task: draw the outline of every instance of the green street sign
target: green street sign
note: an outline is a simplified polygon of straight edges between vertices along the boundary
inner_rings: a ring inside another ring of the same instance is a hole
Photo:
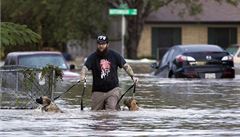
[[[109,15],[137,15],[137,9],[109,9]]]

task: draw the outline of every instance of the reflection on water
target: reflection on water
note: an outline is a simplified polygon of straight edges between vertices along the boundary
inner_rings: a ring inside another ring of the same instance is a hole
[[[82,87],[81,83],[56,101],[59,106],[65,113],[62,114],[42,113],[38,110],[8,110],[4,109],[0,110],[0,136],[14,136],[18,135],[25,136],[108,136],[187,136],[191,137],[194,136],[240,136],[240,87],[239,83],[240,79],[239,75],[234,79],[203,80],[199,79],[192,80],[182,79],[162,79],[145,74],[138,74],[140,79],[135,96],[141,107],[140,111],[134,112],[125,111],[115,112],[94,112],[90,111],[90,101],[91,89],[90,84],[91,78],[88,79],[88,84],[87,91],[84,98],[84,111],[80,111],[80,102]],[[123,92],[131,85],[130,79],[125,75],[121,75],[120,81]],[[64,84],[65,90],[73,83]],[[63,93],[60,89],[57,95]],[[131,96],[130,92],[127,96]]]

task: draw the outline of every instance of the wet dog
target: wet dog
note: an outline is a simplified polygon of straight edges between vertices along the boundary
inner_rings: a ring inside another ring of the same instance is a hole
[[[62,109],[61,111],[60,109],[49,97],[45,96],[42,96],[36,99],[36,101],[37,103],[42,105],[41,110],[45,112],[52,112],[59,113],[57,112],[63,113]]]
[[[137,101],[133,98],[129,98],[131,99],[125,99],[123,103],[124,103],[125,107],[126,105],[130,111],[138,111],[139,109],[139,107]]]

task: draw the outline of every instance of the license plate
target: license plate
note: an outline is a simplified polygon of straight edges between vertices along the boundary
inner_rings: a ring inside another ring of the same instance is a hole
[[[206,62],[201,61],[197,61],[196,64],[197,65],[199,66],[206,65]]]
[[[214,73],[205,73],[205,78],[208,79],[215,79],[216,78],[216,74]]]

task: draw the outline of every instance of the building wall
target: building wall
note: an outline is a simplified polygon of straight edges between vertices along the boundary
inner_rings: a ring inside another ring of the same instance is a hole
[[[182,44],[199,44],[199,43],[203,44],[207,44],[208,41],[207,28],[206,26],[194,25],[183,25],[182,28]]]
[[[182,25],[177,24],[175,25],[158,25],[156,26],[163,27],[179,27],[179,25],[182,29],[182,44],[207,44],[208,42],[208,27],[236,27],[236,25],[194,25],[196,24]],[[139,58],[144,57],[151,57],[152,49],[152,45],[151,40],[152,40],[151,36],[152,32],[151,31],[153,26],[151,25],[145,25],[142,33],[138,48],[138,56]],[[238,30],[237,31],[237,41],[239,45],[240,43],[240,25],[237,25]]]

